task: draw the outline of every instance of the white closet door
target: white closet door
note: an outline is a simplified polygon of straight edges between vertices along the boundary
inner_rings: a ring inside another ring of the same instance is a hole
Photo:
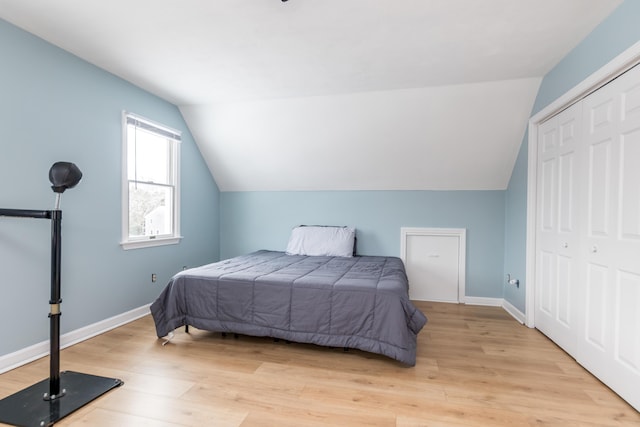
[[[617,125],[615,118],[619,113],[613,85],[609,84],[584,99],[584,140],[587,151],[587,167],[584,185],[587,200],[585,213],[586,217],[584,239],[581,249],[585,262],[583,267],[585,307],[582,332],[579,342],[579,353],[578,360],[593,373],[603,379],[605,378],[609,351],[612,347],[613,338],[612,317],[609,288],[611,284],[611,255],[612,231],[615,226],[612,211],[615,187],[612,182],[615,169],[614,141]]]
[[[583,240],[585,309],[582,330],[578,344],[578,361],[633,405],[640,409],[640,67],[636,67],[584,99],[585,142],[587,147],[586,200],[586,217]]]
[[[553,314],[555,303],[553,297],[555,287],[556,271],[554,251],[557,231],[556,209],[557,169],[558,121],[556,116],[540,125],[539,129],[538,156],[538,175],[537,218],[536,285],[536,327],[554,340]]]
[[[579,307],[577,303],[579,236],[579,211],[580,201],[576,190],[582,161],[580,140],[581,126],[581,104],[576,104],[542,124],[539,129],[539,145],[538,196],[537,205],[538,209],[537,240],[536,327],[548,336],[575,358],[578,335]]]

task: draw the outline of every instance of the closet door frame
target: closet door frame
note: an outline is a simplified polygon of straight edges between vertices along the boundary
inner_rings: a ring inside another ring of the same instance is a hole
[[[629,48],[536,114],[529,120],[528,131],[528,169],[527,202],[526,258],[526,293],[525,324],[531,328],[535,327],[536,240],[537,188],[538,136],[538,128],[543,122],[572,105],[611,81],[631,68],[640,63],[640,41]]]

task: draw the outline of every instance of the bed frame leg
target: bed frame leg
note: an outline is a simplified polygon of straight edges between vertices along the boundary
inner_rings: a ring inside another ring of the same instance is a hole
[[[185,333],[187,333],[188,335],[189,331],[189,325],[187,325],[189,324],[185,325]]]
[[[225,332],[221,332],[221,334],[222,338],[226,338],[227,337],[227,333]],[[240,336],[236,333],[233,334],[235,339],[238,339],[239,337]]]
[[[345,352],[349,352],[349,348],[348,347],[344,347],[343,350]]]

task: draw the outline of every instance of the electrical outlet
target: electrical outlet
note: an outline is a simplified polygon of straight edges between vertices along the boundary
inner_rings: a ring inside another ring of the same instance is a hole
[[[157,280],[157,275],[154,273],[152,273],[151,276],[151,280],[152,282],[156,282]]]

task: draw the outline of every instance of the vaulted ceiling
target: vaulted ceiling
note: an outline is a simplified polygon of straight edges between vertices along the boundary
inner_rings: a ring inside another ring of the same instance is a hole
[[[0,17],[108,71],[178,105],[221,191],[280,190],[343,190],[506,189],[541,78],[623,1],[617,0],[373,0],[176,0],[0,0]]]

